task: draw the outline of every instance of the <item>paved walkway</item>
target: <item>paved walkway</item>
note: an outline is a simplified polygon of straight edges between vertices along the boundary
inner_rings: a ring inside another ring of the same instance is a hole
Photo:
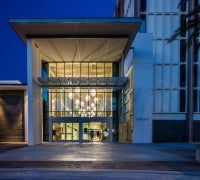
[[[6,152],[0,153],[0,161],[195,161],[195,144],[140,144],[118,143],[86,143],[82,144],[76,143],[45,143],[40,145],[32,146],[28,146],[11,150]]]
[[[40,169],[51,168],[81,170],[86,170],[90,172],[97,170],[98,171],[118,170],[119,172],[131,170],[138,174],[138,171],[148,171],[151,175],[150,171],[163,172],[168,173],[173,172],[177,175],[184,174],[184,177],[189,177],[189,175],[193,177],[200,177],[200,162],[195,161],[195,144],[181,143],[136,144],[122,143],[85,143],[81,144],[77,143],[42,143],[44,144],[33,146],[18,146],[10,148],[3,148],[7,145],[0,145],[0,175],[6,174],[7,168],[12,169],[12,173],[19,171],[20,168],[21,172],[28,168],[30,175],[33,169]]]

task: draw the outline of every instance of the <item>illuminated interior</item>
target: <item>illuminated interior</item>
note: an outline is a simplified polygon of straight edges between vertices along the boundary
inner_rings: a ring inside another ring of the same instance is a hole
[[[108,125],[107,123],[99,122],[95,122],[83,123],[82,126],[82,130],[79,129],[79,123],[75,122],[67,122],[69,123],[63,122],[53,122],[53,141],[77,141],[81,140],[78,138],[80,137],[79,133],[81,132],[82,136],[81,137],[83,141],[89,141],[104,142],[109,141],[109,132]],[[93,133],[93,137],[92,138],[91,133]]]
[[[67,87],[61,86],[63,87],[50,87],[46,92],[43,88],[43,95],[47,100],[47,107],[46,112],[51,120],[52,118],[52,125],[50,125],[52,130],[52,141],[106,141],[110,141],[110,132],[109,130],[111,126],[113,115],[113,109],[115,105],[113,107],[113,88],[103,87],[84,86],[86,87],[79,86],[75,87],[65,86]],[[56,63],[48,62],[43,62],[43,76],[49,78],[53,77],[54,78],[88,78],[86,79],[95,78],[112,78],[115,74],[118,75],[115,69],[113,72],[113,63],[107,62],[99,62],[95,63],[85,62],[54,62]],[[110,122],[106,120],[106,122],[104,118],[110,118]],[[92,139],[91,137],[91,132],[95,133]],[[91,118],[89,120],[85,118]]]
[[[112,117],[112,89],[100,88],[87,88],[77,87],[75,88],[57,88],[49,89],[48,93],[49,101],[49,116],[52,117]],[[112,77],[112,63],[49,63],[49,67],[48,71],[49,77],[89,77],[87,78],[94,77]]]
[[[51,89],[49,91],[49,116],[52,117],[105,117],[112,116],[112,92],[111,90],[103,89],[91,89],[87,88],[87,89],[76,88],[74,89],[55,89],[57,90]]]
[[[112,63],[76,63],[69,62],[65,63],[49,63],[49,77],[112,77]]]

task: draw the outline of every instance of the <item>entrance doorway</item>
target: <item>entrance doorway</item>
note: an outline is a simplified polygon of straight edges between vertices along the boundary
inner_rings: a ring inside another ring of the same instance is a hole
[[[97,122],[91,122],[89,123],[83,123],[83,134],[82,132],[83,137],[83,141],[88,141],[105,142],[109,142],[109,130],[108,125],[107,123]]]
[[[53,141],[78,141],[79,139],[79,123],[73,123],[57,122],[53,122],[53,129],[52,127],[53,131],[52,133],[53,135]]]
[[[75,122],[69,121],[65,119],[54,119],[51,121],[50,119],[51,125],[50,134],[51,138],[50,141],[59,142],[59,141],[80,142],[111,142],[112,140],[112,131],[111,120],[93,121],[89,121],[86,119],[79,119]]]

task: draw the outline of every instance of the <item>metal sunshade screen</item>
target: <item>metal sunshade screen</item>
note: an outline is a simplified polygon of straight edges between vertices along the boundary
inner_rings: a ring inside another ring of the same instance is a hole
[[[122,89],[120,88],[125,88],[125,86],[128,81],[128,77],[114,77],[96,78],[72,78],[58,77],[60,78],[52,77],[47,78],[39,77],[37,79],[40,86],[45,87],[98,87],[113,88],[117,88]]]

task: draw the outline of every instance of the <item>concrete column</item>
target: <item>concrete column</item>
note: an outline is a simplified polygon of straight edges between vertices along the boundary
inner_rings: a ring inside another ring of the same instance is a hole
[[[31,39],[30,38],[27,42],[27,72],[28,92],[28,145],[34,145],[42,143],[42,123],[43,125],[42,118],[42,97],[41,90],[40,86],[36,83],[36,78],[40,76],[41,76],[41,64],[40,60],[39,51],[36,47]]]
[[[133,66],[133,81],[134,95],[133,102],[134,106],[134,110],[133,135],[133,143],[151,143],[152,141],[152,123],[153,101],[153,43],[152,34],[148,33],[138,33],[135,39],[133,44],[134,50],[133,55],[134,53]]]

